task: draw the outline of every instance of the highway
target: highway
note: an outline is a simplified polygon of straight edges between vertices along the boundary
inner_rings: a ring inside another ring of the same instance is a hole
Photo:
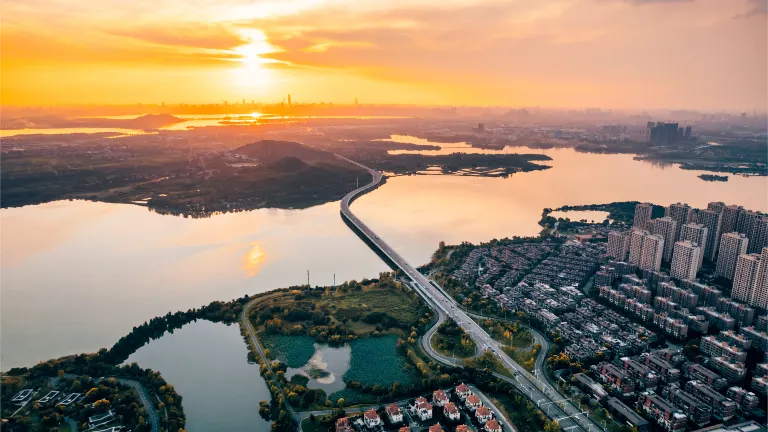
[[[338,155],[336,156],[366,170],[372,175],[372,182],[360,187],[347,194],[341,201],[341,215],[359,230],[368,240],[412,281],[411,285],[439,315],[439,320],[449,317],[457,323],[474,341],[479,348],[492,351],[506,368],[514,374],[514,379],[507,379],[534,402],[550,418],[558,421],[562,430],[591,432],[601,430],[598,426],[588,418],[564,396],[560,395],[547,381],[533,376],[519,365],[501,349],[501,345],[487,334],[484,329],[462,310],[455,300],[430,281],[403,258],[350,210],[350,203],[360,195],[377,187],[383,178],[381,173],[349,159]],[[436,354],[428,342],[430,335],[425,335],[430,356]],[[437,360],[445,363],[446,358],[438,355]],[[430,330],[434,332],[436,325]]]

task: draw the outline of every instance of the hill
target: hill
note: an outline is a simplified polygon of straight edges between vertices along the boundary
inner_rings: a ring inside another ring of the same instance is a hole
[[[300,143],[288,141],[267,140],[263,140],[236,148],[231,152],[259,160],[260,162],[268,164],[279,160],[288,157],[296,158],[308,164],[324,163],[338,165],[341,161],[331,153],[308,146]]]

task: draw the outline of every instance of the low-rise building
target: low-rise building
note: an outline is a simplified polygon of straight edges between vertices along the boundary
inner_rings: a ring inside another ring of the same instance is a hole
[[[627,422],[641,432],[647,432],[650,428],[650,423],[618,399],[611,396],[606,399],[606,408],[615,415],[621,419]]]
[[[730,383],[742,382],[746,376],[746,369],[743,363],[735,363],[724,357],[716,357],[711,359],[710,366],[719,373]]]
[[[711,420],[711,409],[707,404],[688,393],[678,388],[671,388],[668,393],[668,399],[676,406],[681,409],[684,414],[692,421],[699,426],[707,425]]]
[[[634,392],[636,387],[634,381],[625,373],[617,367],[609,363],[603,363],[598,366],[601,379],[604,383],[608,383],[614,389],[624,396],[630,395]]]
[[[431,419],[433,416],[433,409],[429,402],[423,397],[421,397],[416,399],[415,411],[417,415],[421,421],[425,421]]]
[[[759,399],[753,392],[750,392],[740,387],[734,386],[728,389],[725,396],[736,402],[742,411],[747,413],[758,407]]]
[[[435,406],[442,407],[446,405],[449,401],[449,399],[444,390],[435,390],[433,393],[432,404]]]
[[[743,363],[746,359],[747,353],[737,346],[731,345],[725,341],[719,340],[714,336],[710,335],[701,337],[700,351],[711,357],[724,357],[730,361],[736,363]]]
[[[752,377],[751,388],[757,393],[768,397],[768,377],[764,376],[759,377]]]
[[[748,327],[743,327],[739,330],[739,334],[742,335],[751,341],[753,347],[764,352],[768,352],[768,335],[765,328],[759,329],[752,326]]]
[[[371,428],[379,427],[382,423],[381,419],[377,412],[373,408],[364,413],[364,423],[366,427]]]
[[[502,428],[498,421],[494,419],[492,419],[485,423],[484,428],[486,432],[502,432]]]
[[[465,405],[467,409],[474,410],[482,406],[482,402],[481,400],[477,395],[471,394],[465,399]]]
[[[402,411],[396,403],[394,403],[387,406],[386,411],[388,418],[391,423],[399,423],[403,422],[403,415]]]
[[[344,417],[337,419],[335,427],[336,432],[353,432],[353,429],[348,418],[347,417]]]
[[[475,411],[475,417],[479,423],[483,424],[492,419],[493,415],[492,411],[488,408],[484,406],[479,406]]]
[[[574,378],[578,384],[584,391],[588,392],[597,399],[599,400],[603,398],[608,395],[608,394],[599,383],[598,383],[585,374],[581,373],[574,374]]]
[[[681,371],[675,367],[668,361],[662,358],[654,352],[650,354],[645,354],[641,357],[645,359],[645,363],[649,368],[658,373],[664,383],[670,383],[679,382],[681,375]]]
[[[736,403],[716,391],[711,387],[695,380],[691,380],[686,383],[686,391],[695,397],[706,403],[712,410],[713,416],[723,421],[730,420],[736,413],[737,407]]]
[[[463,401],[467,397],[472,393],[470,389],[466,384],[462,383],[460,385],[456,387],[455,392],[458,398]]]
[[[457,421],[461,418],[460,412],[457,406],[452,402],[450,402],[444,405],[444,416],[452,421]]]
[[[645,392],[641,398],[641,406],[644,411],[655,420],[658,425],[670,432],[677,432],[684,431],[687,420],[686,416],[670,402],[664,399],[652,392]]]

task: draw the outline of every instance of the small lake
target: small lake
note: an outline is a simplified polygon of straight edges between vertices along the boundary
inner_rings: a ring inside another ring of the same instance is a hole
[[[247,346],[241,336],[238,325],[228,325],[202,320],[191,323],[144,346],[128,358],[127,363],[136,362],[141,368],[149,368],[160,372],[166,381],[173,385],[183,398],[182,403],[187,420],[186,429],[192,432],[220,430],[225,431],[239,431],[243,430],[268,431],[271,425],[258,414],[260,400],[270,400],[271,396],[264,380],[260,375],[258,364],[249,364],[247,360]]]
[[[287,368],[285,376],[289,379],[293,376],[298,374],[311,378],[305,387],[313,389],[321,389],[325,391],[326,395],[330,395],[345,388],[346,386],[342,379],[345,373],[350,369],[351,347],[347,344],[340,346],[332,346],[315,343],[315,353],[306,364],[299,368]]]

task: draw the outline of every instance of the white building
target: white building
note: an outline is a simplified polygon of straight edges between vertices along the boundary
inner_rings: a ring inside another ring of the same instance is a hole
[[[391,423],[399,423],[403,422],[403,415],[402,411],[396,403],[394,403],[387,406],[386,411],[388,417]]]
[[[652,234],[659,235],[664,239],[664,246],[662,258],[663,261],[669,262],[671,259],[674,247],[674,243],[677,237],[677,224],[675,220],[667,216],[666,217],[654,219],[650,221],[651,231]]]
[[[748,239],[744,234],[740,234],[736,232],[726,232],[721,237],[717,261],[715,275],[723,277],[730,280],[734,278],[738,257],[746,253],[748,243]]]
[[[382,424],[381,418],[374,409],[370,409],[364,413],[364,422],[367,428],[374,428]]]
[[[698,245],[688,240],[683,241],[679,241],[675,243],[670,272],[671,277],[683,280],[695,280],[698,270],[700,261],[701,249]]]
[[[687,240],[699,246],[701,249],[697,266],[697,271],[701,268],[706,248],[706,244],[708,237],[708,228],[699,223],[689,223],[682,226],[679,239],[683,241]]]

